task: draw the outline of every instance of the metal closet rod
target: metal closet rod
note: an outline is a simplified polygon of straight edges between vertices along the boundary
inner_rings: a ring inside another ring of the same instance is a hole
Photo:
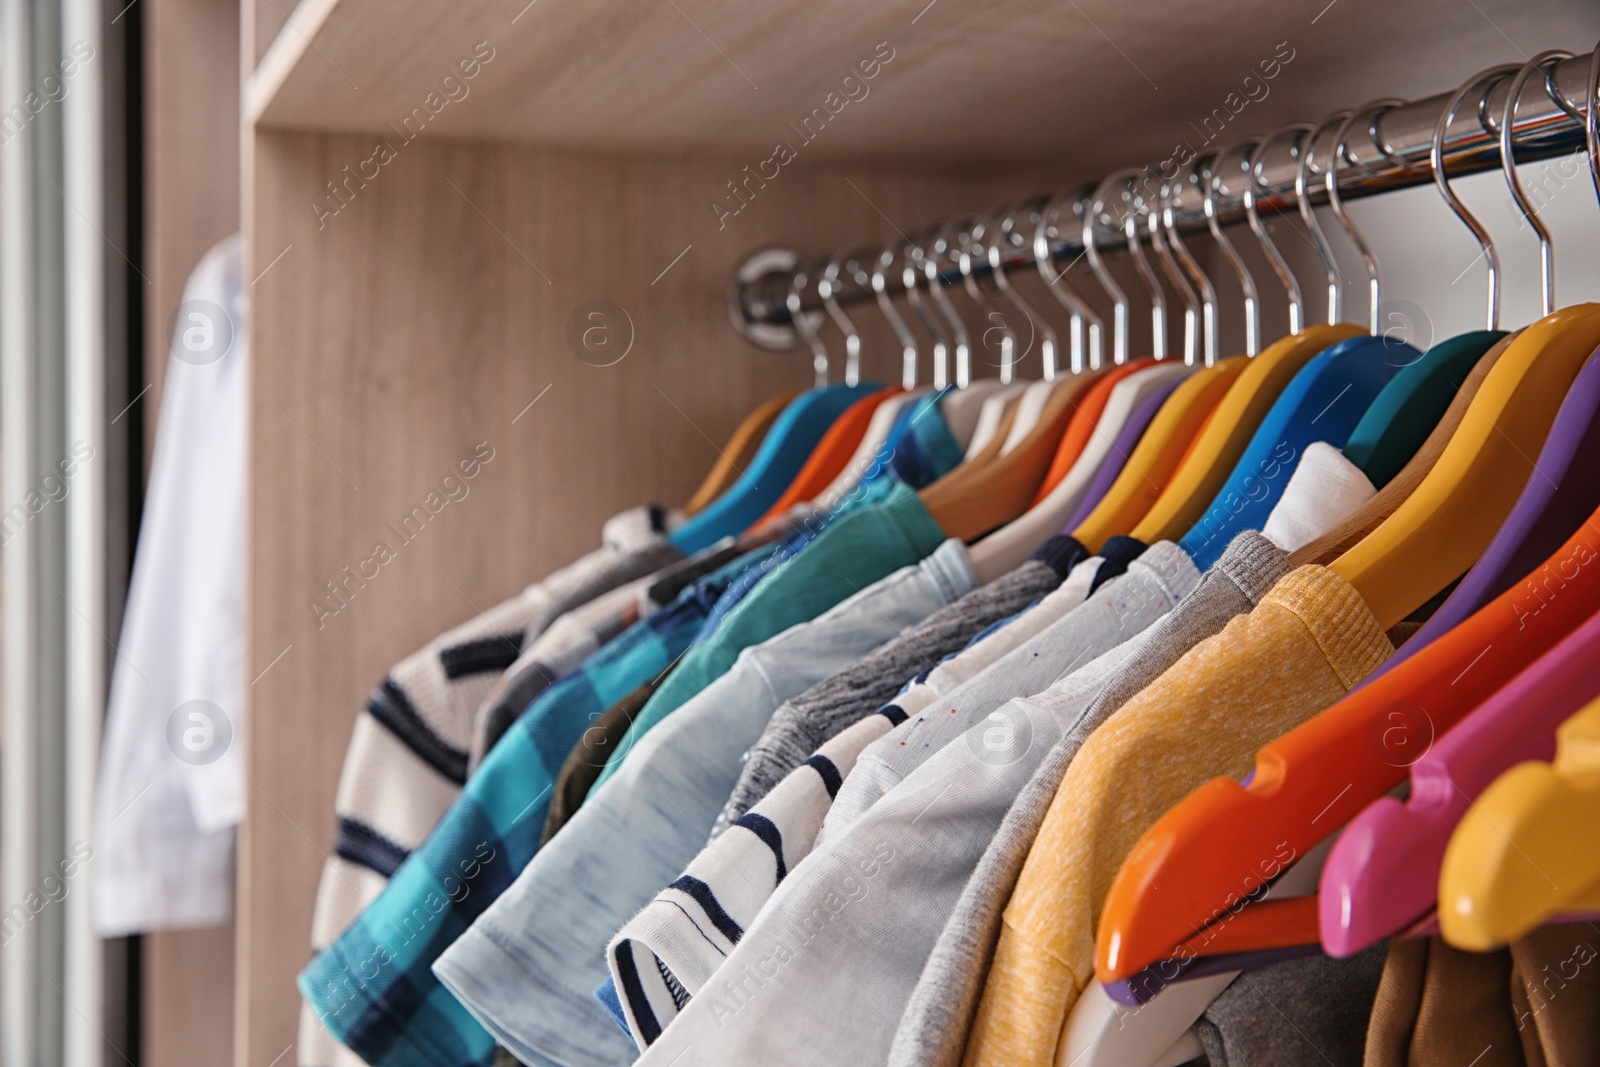
[[[1347,133],[1347,162],[1341,162],[1339,189],[1346,200],[1432,182],[1429,160],[1434,127],[1455,88],[1379,113],[1375,122],[1358,120]],[[1527,162],[1569,153],[1585,147],[1584,128],[1551,100],[1541,78],[1529,79],[1518,105],[1514,131],[1517,161]],[[1443,155],[1447,174],[1456,177],[1499,167],[1498,133],[1485,130],[1480,115],[1492,121],[1502,114],[1510,84],[1502,78],[1480,109],[1464,103],[1446,136]],[[730,300],[746,327],[793,328],[787,301],[794,271],[770,270],[753,277],[736,278]],[[1289,138],[1280,138],[1262,161],[1256,202],[1264,213],[1292,206],[1296,167]],[[1224,184],[1215,201],[1218,218],[1225,225],[1243,220],[1241,153],[1225,150],[1215,166]],[[1074,205],[1062,205],[1055,222],[1069,231],[1052,240],[1052,256],[1058,264],[1072,263],[1084,252],[1079,226],[1090,195],[1086,189]],[[1589,107],[1589,52],[1561,62],[1554,70],[1553,83],[1580,112]],[[1206,229],[1200,195],[1189,185],[1173,215],[1181,232]],[[873,290],[847,271],[840,274],[835,285],[836,299],[845,304],[872,300]],[[1163,179],[1173,182],[1189,173],[1189,165],[1164,174],[1153,164],[1137,182],[1147,199],[1159,192]],[[1124,246],[1125,238],[1119,229],[1104,223],[1096,229],[1096,246],[1106,251]],[[1007,271],[1034,263],[1031,247],[1009,249],[1001,259]],[[823,308],[815,283],[806,286],[801,298],[805,311]],[[905,291],[897,269],[883,278],[889,292],[898,296]],[[1327,164],[1332,145],[1320,143],[1314,161],[1319,174]],[[960,272],[953,265],[940,274],[945,284],[961,284]],[[972,264],[972,274],[985,276],[992,268],[982,258]],[[1327,203],[1319,180],[1313,190],[1314,203]],[[813,279],[829,259],[821,258],[811,266]],[[1214,146],[1208,145],[1197,150],[1202,157]]]

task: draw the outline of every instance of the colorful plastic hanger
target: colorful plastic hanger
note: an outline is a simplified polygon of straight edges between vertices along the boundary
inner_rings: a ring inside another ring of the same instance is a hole
[[[1304,853],[1398,783],[1431,742],[1600,608],[1600,568],[1579,569],[1568,579],[1572,560],[1600,554],[1600,524],[1582,529],[1544,566],[1565,580],[1560,595],[1549,597],[1535,613],[1529,610],[1530,594],[1520,587],[1506,591],[1445,637],[1260,751],[1248,785],[1222,778],[1201,787],[1161,818],[1131,850],[1108,895],[1097,938],[1096,973],[1102,982],[1125,978],[1174,953],[1174,948],[1215,924],[1226,939],[1212,938],[1214,952],[1316,942],[1318,935],[1315,898],[1248,905],[1230,914],[1228,905],[1262,886],[1261,858]]]
[[[1110,488],[1087,516],[1070,532],[1091,551],[1097,551],[1111,535],[1126,534],[1144,516],[1171,478],[1206,420],[1246,367],[1247,357],[1237,356],[1200,369],[1177,385],[1169,400],[1160,409]]]
[[[1490,786],[1463,817],[1445,851],[1438,888],[1439,922],[1443,937],[1454,946],[1479,952],[1524,936],[1536,926],[1563,914],[1600,912],[1600,700],[1593,701],[1559,727],[1554,761],[1523,763],[1507,771]]]
[[[1349,337],[1320,352],[1294,375],[1271,406],[1220,490],[1200,518],[1179,543],[1202,569],[1214,562],[1238,532],[1261,528],[1281,494],[1306,447],[1319,440],[1341,448],[1374,399],[1394,375],[1394,368],[1420,355],[1413,347],[1392,337],[1366,335]],[[1328,324],[1337,324],[1341,309],[1339,279],[1332,252],[1310,205],[1308,178],[1316,142],[1327,129],[1343,128],[1348,116],[1341,115],[1318,126],[1304,124],[1288,128],[1301,135],[1295,186],[1297,204],[1325,264],[1328,286]],[[1252,166],[1258,169],[1269,139],[1257,150]]]
[[[1128,461],[1160,412],[1187,378],[1178,378],[1162,384],[1140,401],[1120,430],[1089,484],[1077,509],[1067,521],[1063,532],[1070,532],[1092,513],[1125,469]]]
[[[1531,619],[1517,613],[1516,589],[1502,594],[1455,630],[1260,752],[1251,782],[1215,781],[1198,790],[1160,820],[1137,845],[1108,897],[1097,948],[1097,969],[1103,980],[1125,976],[1171,953],[1172,947],[1213,921],[1218,907],[1280,842],[1303,851],[1398,783],[1419,749],[1593,612],[1583,592],[1598,581],[1581,573]],[[1387,521],[1333,564],[1362,594],[1382,626],[1389,627],[1463,571],[1480,554],[1515,500],[1567,388],[1600,340],[1600,305],[1585,305],[1549,315],[1520,333],[1500,357],[1437,465]],[[1436,126],[1432,161],[1436,179],[1454,211],[1483,239],[1492,269],[1495,263],[1488,237],[1449,192],[1442,165],[1442,139],[1450,118],[1469,90],[1515,71],[1496,67],[1455,93]],[[1246,907],[1226,923],[1234,944],[1251,944],[1252,930],[1272,924],[1272,908]],[[1580,530],[1569,550],[1592,531]],[[1491,310],[1498,290],[1491,284]]]
[[[1581,305],[1542,319],[1516,340],[1486,382],[1462,428],[1427,479],[1384,524],[1334,562],[1333,569],[1353,585],[1386,628],[1395,625],[1462,574],[1483,551],[1519,493],[1563,395],[1597,341],[1587,320],[1598,305]],[[1517,67],[1496,67],[1484,72],[1455,93],[1436,124],[1430,160],[1436,184],[1448,205],[1480,241],[1488,268],[1488,329],[1497,328],[1499,307],[1499,261],[1489,234],[1453,193],[1443,166],[1443,136],[1462,100],[1481,85],[1485,92],[1517,71]]]
[[[1378,490],[1376,494],[1339,523],[1313,542],[1290,553],[1291,566],[1309,563],[1328,565],[1386,520],[1423,480],[1432,469],[1459,427],[1483,383],[1516,334],[1512,333],[1496,343],[1476,363],[1428,437],[1399,473]]]
[[[1346,827],[1323,870],[1319,895],[1319,920],[1322,944],[1332,956],[1350,956],[1376,941],[1400,933],[1427,916],[1437,903],[1442,860],[1458,822],[1497,776],[1522,760],[1551,759],[1556,752],[1556,731],[1562,722],[1600,694],[1600,679],[1593,667],[1600,658],[1600,618],[1592,617],[1463,719],[1410,767],[1411,793],[1405,802],[1384,797],[1373,803]]]
[[[797,395],[799,391],[789,391],[764,402],[748,414],[721,449],[717,460],[700,485],[682,509],[687,518],[695,515],[725,491],[739,475],[741,470],[748,465],[765,436],[779,415]]]
[[[1243,199],[1248,220],[1289,297],[1291,333],[1254,355],[1222,401],[1168,486],[1130,535],[1142,541],[1177,540],[1195,526],[1218,495],[1274,401],[1300,369],[1316,355],[1340,341],[1361,333],[1352,325],[1314,325],[1301,330],[1303,301],[1297,281],[1266,233],[1257,211],[1254,185],[1257,163],[1268,144],[1257,139],[1246,143],[1245,148],[1255,147],[1243,160],[1247,171]],[[1247,337],[1258,335],[1258,305],[1251,299],[1247,301]],[[1213,176],[1214,188],[1226,192],[1218,176]]]
[[[800,394],[778,416],[754,457],[733,486],[668,536],[673,544],[688,555],[747,529],[769,510],[795,478],[833,422],[855,402],[881,389],[881,385],[857,383],[855,364],[847,366],[847,384],[826,384],[828,355],[816,333],[814,320],[802,310],[800,296],[810,280],[804,271],[796,273],[788,295],[789,308],[798,333],[812,349],[818,379],[816,387]]]
[[[1375,488],[1381,489],[1407,464],[1442,416],[1464,380],[1487,350],[1505,334],[1501,330],[1470,331],[1430,346],[1420,357],[1403,362],[1392,379],[1373,400],[1343,447],[1344,456],[1361,469]],[[1373,250],[1344,208],[1338,179],[1341,160],[1348,159],[1347,132],[1356,118],[1367,118],[1369,139],[1384,151],[1373,131],[1383,113],[1402,104],[1403,100],[1378,100],[1354,111],[1342,121],[1335,135],[1335,148],[1325,175],[1324,185],[1329,205],[1359,254],[1368,278],[1369,333],[1389,335],[1394,324],[1379,321],[1382,305],[1380,268]],[[1549,314],[1554,307],[1547,303],[1543,313]],[[1412,323],[1397,323],[1402,331]]]

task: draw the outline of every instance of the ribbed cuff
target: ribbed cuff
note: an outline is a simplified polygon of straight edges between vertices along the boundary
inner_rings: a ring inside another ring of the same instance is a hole
[[[946,539],[946,535],[921,501],[916,492],[903,484],[898,484],[879,505],[892,515],[906,537],[917,558],[924,558],[940,546]]]
[[[1115,535],[1107,540],[1101,549],[1099,554],[1104,561],[1095,575],[1090,588],[1091,593],[1106,582],[1125,573],[1129,564],[1143,554],[1148,546],[1141,540],[1125,535]]]
[[[1214,565],[1215,569],[1230,579],[1252,605],[1257,604],[1286,575],[1293,569],[1289,561],[1289,555],[1258,531],[1247,530],[1237,535]]]
[[[1090,555],[1087,547],[1070,535],[1063,534],[1051,537],[1029,559],[1043,563],[1053,569],[1060,580],[1065,580],[1072,569]]]
[[[1311,564],[1297,568],[1284,577],[1262,601],[1276,603],[1297,616],[1307,628],[1346,689],[1354,688],[1393,653],[1394,649],[1377,619],[1355,588],[1333,570],[1319,565]]]

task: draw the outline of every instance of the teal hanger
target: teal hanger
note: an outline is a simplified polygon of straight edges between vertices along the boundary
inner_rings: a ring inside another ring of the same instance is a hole
[[[806,314],[801,305],[801,294],[808,283],[806,272],[797,270],[788,295],[788,307],[797,332],[813,351],[817,385],[794,399],[775,420],[750,463],[728,490],[669,535],[670,543],[686,554],[693,554],[728,536],[737,536],[767,512],[794,479],[830,426],[855,401],[883,387],[875,383],[859,383],[858,352],[851,350],[844,384],[827,385],[828,353],[815,332],[815,313]]]
[[[1263,527],[1306,448],[1319,440],[1340,448],[1398,367],[1415,360],[1421,353],[1398,339],[1366,335],[1347,338],[1320,352],[1290,380],[1263,420],[1217,497],[1180,544],[1202,570],[1215,561],[1237,533]],[[1313,147],[1323,131],[1346,119],[1342,114],[1319,127],[1298,124],[1281,132],[1296,132],[1297,168],[1295,187],[1297,204],[1324,261],[1328,285],[1328,321],[1333,324],[1339,321],[1340,295],[1339,277],[1330,248],[1311,209],[1306,181]],[[1275,138],[1268,138],[1255,150],[1250,176],[1259,182],[1261,161]]]
[[[1485,353],[1506,334],[1492,328],[1464,333],[1433,345],[1418,358],[1404,365],[1377,397],[1352,432],[1344,450],[1344,456],[1361,469],[1377,489],[1387,484],[1409,461],[1435,427],[1468,374]],[[1367,118],[1368,137],[1381,153],[1384,149],[1375,129],[1381,114],[1405,102],[1391,98],[1367,104],[1344,119],[1335,135],[1335,150],[1324,179],[1330,207],[1361,256],[1368,278],[1369,328],[1373,334],[1394,332],[1381,322],[1380,268],[1369,244],[1345,211],[1338,185],[1340,161],[1349,159],[1346,134],[1356,118]],[[1390,160],[1413,170],[1405,161],[1391,155]]]
[[[1471,331],[1435,344],[1406,366],[1382,389],[1352,432],[1342,452],[1348,460],[1361,469],[1375,488],[1382,488],[1409,462],[1443,415],[1460,386],[1483,355],[1506,334],[1498,330]]]

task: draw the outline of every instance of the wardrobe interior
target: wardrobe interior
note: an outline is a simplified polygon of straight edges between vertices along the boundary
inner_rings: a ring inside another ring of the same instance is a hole
[[[268,1066],[292,1061],[317,880],[333,838],[334,794],[352,725],[371,688],[398,658],[590,548],[604,519],[645,499],[675,505],[691,493],[742,416],[765,398],[812,381],[810,352],[762,350],[731,327],[727,296],[734,270],[757,248],[786,245],[810,256],[885,240],[955,216],[1096,181],[1119,166],[1158,164],[1186,145],[1227,144],[1382,95],[1417,99],[1453,88],[1479,69],[1557,47],[1586,51],[1600,27],[1584,0],[1224,2],[1205,5],[956,1],[763,5],[697,0],[652,5],[534,0],[145,0],[147,352],[165,352],[186,276],[206,248],[242,229],[252,368],[248,541],[248,815],[238,841],[236,918],[226,928],[149,934],[144,940],[143,1062]],[[1422,340],[1482,326],[1483,295],[1474,242],[1427,185],[1350,204],[1385,269],[1386,309]],[[1595,298],[1600,229],[1586,175],[1549,160],[1524,168],[1558,241],[1557,275],[1570,298]],[[1493,171],[1457,184],[1499,241],[1506,287],[1502,321],[1513,328],[1538,316],[1538,250]],[[477,479],[371,580],[348,582],[350,569],[465,456],[492,449]],[[851,310],[863,337],[863,378],[898,382],[900,347],[868,303]],[[1291,211],[1270,224],[1305,284],[1312,321],[1321,314],[1317,253]],[[1208,241],[1193,245],[1218,281],[1222,349],[1241,348],[1239,295]],[[605,300],[622,356],[599,358],[573,338],[589,302]],[[1288,325],[1282,294],[1262,284],[1265,334]],[[161,360],[147,360],[150,435],[159,411]],[[1149,318],[1134,314],[1132,348],[1150,346]],[[1244,79],[1270,61],[1276,74],[1245,96]],[[836,332],[824,337],[838,379],[844,353]],[[1110,268],[1132,290],[1138,281],[1120,253]],[[1257,251],[1244,247],[1259,280],[1271,277]]]

